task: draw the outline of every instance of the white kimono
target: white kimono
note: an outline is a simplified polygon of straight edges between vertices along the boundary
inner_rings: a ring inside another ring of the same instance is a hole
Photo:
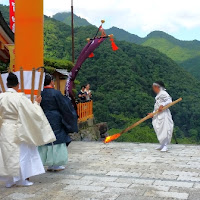
[[[13,89],[8,89],[8,91],[0,94],[0,181],[8,181],[8,179],[13,178],[14,182],[20,179],[26,180],[25,179],[45,172],[36,146],[43,145],[52,142],[56,140],[55,136],[47,120],[47,119],[38,103],[33,103],[22,93],[18,93]]]
[[[172,118],[171,113],[169,109],[166,110],[154,116],[153,119],[152,123],[158,139],[162,147],[163,146],[169,144],[171,141],[172,136],[173,132],[174,124]],[[162,90],[161,90],[157,96],[155,97],[156,102],[154,106],[154,112],[158,110],[161,105],[164,106],[165,106],[172,102],[172,98],[171,97],[166,91]]]

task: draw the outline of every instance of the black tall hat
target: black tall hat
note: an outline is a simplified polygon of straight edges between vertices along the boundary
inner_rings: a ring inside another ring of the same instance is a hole
[[[16,87],[19,83],[17,76],[13,73],[9,73],[8,77],[7,78],[7,87],[9,88]]]
[[[46,86],[50,84],[53,79],[53,76],[47,73],[45,76],[44,86]]]

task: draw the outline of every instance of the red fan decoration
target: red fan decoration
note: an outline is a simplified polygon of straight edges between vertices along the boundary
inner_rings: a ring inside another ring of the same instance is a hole
[[[94,57],[94,53],[92,52],[89,56],[89,58],[93,58]]]
[[[111,44],[113,51],[117,51],[119,49],[116,44],[115,45],[114,38],[112,37],[110,38]]]

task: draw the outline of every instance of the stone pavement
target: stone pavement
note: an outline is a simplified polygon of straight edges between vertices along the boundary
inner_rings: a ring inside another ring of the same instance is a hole
[[[200,147],[188,145],[171,145],[168,153],[164,153],[154,150],[157,145],[153,144],[116,143],[106,144],[96,142],[74,142],[70,145],[69,152],[69,162],[66,170],[58,173],[49,173],[30,179],[36,183],[33,187],[25,188],[15,187],[7,190],[3,185],[0,185],[0,199],[3,200],[88,200],[148,200],[179,199],[200,200]]]

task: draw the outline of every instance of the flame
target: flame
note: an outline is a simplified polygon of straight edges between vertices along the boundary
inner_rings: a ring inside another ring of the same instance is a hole
[[[117,139],[118,138],[122,135],[118,133],[119,134],[117,134],[110,136],[106,137],[105,141],[104,142],[105,144]]]

